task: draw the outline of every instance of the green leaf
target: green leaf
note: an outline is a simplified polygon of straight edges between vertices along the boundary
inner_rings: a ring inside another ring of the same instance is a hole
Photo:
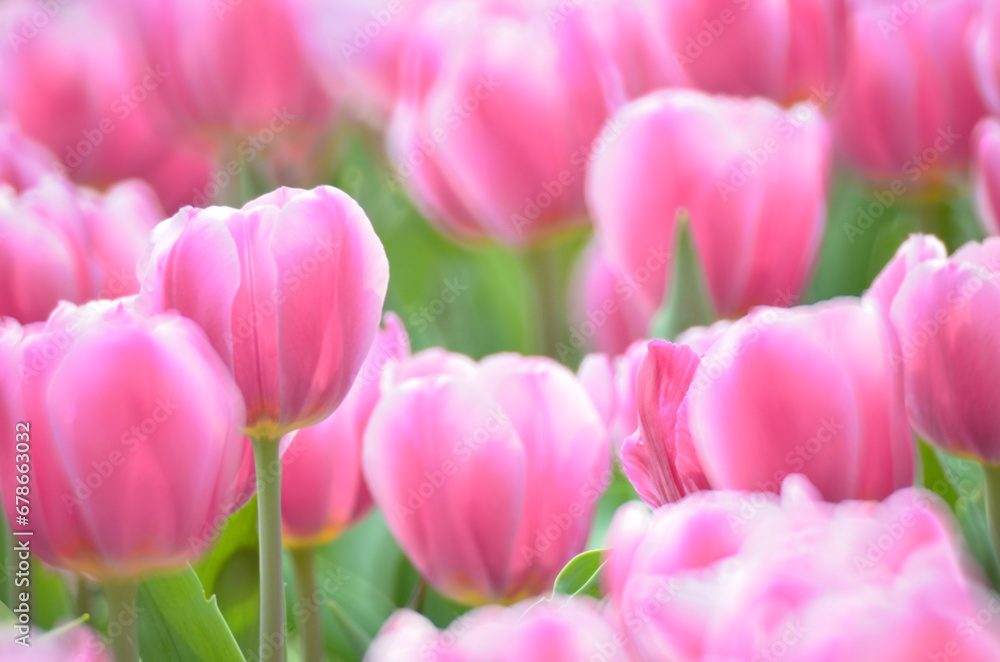
[[[695,247],[689,219],[684,210],[678,212],[676,237],[671,284],[663,305],[650,326],[650,337],[672,340],[683,331],[694,326],[708,325],[716,321],[717,315],[709,293],[705,276]]]
[[[372,640],[372,636],[367,633],[339,604],[337,601],[330,599],[326,604],[344,635],[357,659],[362,659]]]
[[[244,658],[216,603],[215,597],[207,598],[195,571],[189,567],[185,571],[172,576],[147,580],[139,587],[138,596],[140,646],[143,662],[244,662]]]
[[[578,555],[565,566],[556,579],[554,588],[555,592],[567,594],[572,596],[585,595],[600,599],[599,574],[607,560],[602,562],[602,556],[605,555],[605,550],[591,550]]]

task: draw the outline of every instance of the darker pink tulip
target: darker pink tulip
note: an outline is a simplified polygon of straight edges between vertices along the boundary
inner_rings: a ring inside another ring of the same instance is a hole
[[[363,436],[371,414],[382,394],[388,375],[409,353],[409,342],[404,326],[394,314],[385,315],[385,329],[379,332],[360,372],[344,401],[330,417],[318,424],[292,432],[282,442],[285,449],[282,455],[283,475],[281,502],[284,544],[292,548],[317,546],[331,541],[369,512],[373,502],[362,473],[361,461]]]
[[[317,423],[331,414],[350,389],[376,334],[388,281],[388,265],[384,249],[363,209],[344,192],[326,185],[307,191],[283,187],[249,202],[240,210],[225,207],[185,208],[154,231],[154,244],[139,268],[143,300],[155,310],[176,310],[199,323],[234,375],[248,405],[247,434],[277,439],[289,431]]]
[[[992,464],[1000,463],[1000,414],[991,396],[1000,386],[1000,340],[997,336],[995,322],[1000,308],[1000,238],[989,238],[981,244],[969,242],[948,259],[944,246],[938,240],[916,236],[910,238],[876,282],[896,272],[904,274],[891,302],[891,318],[901,346],[893,359],[903,367],[909,418],[920,436],[946,450]],[[922,259],[908,259],[918,245],[928,243],[931,249],[923,251]]]
[[[644,514],[633,504],[627,504],[616,516],[609,533],[610,556],[604,577],[611,601],[636,662],[782,659],[793,662],[877,662],[881,660],[918,660],[984,662],[1000,656],[999,599],[988,589],[962,547],[955,526],[944,504],[934,495],[921,489],[902,489],[883,502],[825,503],[801,475],[784,480],[781,499],[769,494],[722,491],[699,492],[670,507]]]
[[[549,359],[499,355],[486,359],[469,374],[455,363],[435,362],[457,369],[457,374],[428,373],[404,380],[377,404],[365,434],[363,465],[371,492],[396,539],[423,576],[442,594],[469,605],[493,601],[509,602],[550,589],[557,574],[570,559],[584,549],[597,500],[610,479],[606,430],[595,408],[572,373]]]
[[[866,175],[876,179],[899,179],[907,189],[925,188],[941,178],[949,168],[963,170],[968,166],[972,129],[985,112],[973,79],[968,33],[981,5],[980,0],[933,0],[905,5],[891,0],[851,0],[855,28],[849,49],[847,74],[834,111],[833,126],[837,142],[849,161]]]
[[[824,105],[837,88],[844,69],[849,31],[847,0],[672,0],[652,0],[652,21],[667,53],[658,57],[659,66],[666,71],[680,69],[672,77],[678,84],[698,88],[707,92],[748,97],[765,96],[785,105],[810,99]]]
[[[391,159],[396,172],[390,184],[405,186],[430,219],[450,235],[469,240],[488,238],[510,245],[526,245],[562,228],[587,223],[582,184],[592,145],[611,109],[610,62],[589,39],[579,12],[574,12],[562,23],[552,26],[545,12],[515,0],[497,1],[478,6],[458,2],[439,12],[429,12],[406,57],[401,98],[395,109],[388,140]]]
[[[662,305],[673,261],[663,259],[673,255],[678,213],[687,211],[694,241],[717,312],[723,317],[738,317],[755,305],[791,305],[806,285],[816,259],[825,226],[830,147],[827,127],[815,106],[801,105],[787,111],[763,99],[744,100],[709,96],[689,90],[664,90],[628,105],[608,124],[620,133],[594,158],[587,179],[589,207],[613,268],[627,282],[638,282],[642,304],[650,314]]]
[[[147,248],[149,233],[163,216],[154,194],[144,183],[134,181],[120,183],[104,195],[77,187],[54,175],[47,175],[34,187],[15,195],[13,189],[0,187],[0,314],[13,317],[24,323],[45,320],[60,300],[81,303],[97,298],[108,299],[138,293],[139,285],[135,272],[137,262]]]
[[[93,303],[78,307],[63,303],[46,322],[22,328],[9,325],[0,341],[0,422],[10,433],[0,445],[0,484],[9,521],[14,521],[15,466],[23,464],[15,447],[15,423],[26,422],[31,480],[30,526],[33,551],[48,564],[101,579],[127,578],[150,571],[180,565],[202,554],[211,539],[202,534],[234,507],[240,488],[235,482],[246,444],[239,433],[245,419],[245,410],[234,381],[198,326],[178,315],[139,316],[126,300]]]
[[[988,118],[979,123],[974,134],[974,146],[973,179],[979,218],[986,232],[992,235],[1000,234],[1000,121],[996,118]]]
[[[599,605],[591,598],[554,596],[552,600],[527,600],[508,608],[493,606],[482,607],[459,617],[445,631],[438,631],[425,616],[409,610],[399,610],[383,625],[365,657],[365,662],[392,662],[421,659],[454,662],[575,662],[597,660],[604,662],[625,662],[629,659],[623,646],[624,639],[601,614]]]

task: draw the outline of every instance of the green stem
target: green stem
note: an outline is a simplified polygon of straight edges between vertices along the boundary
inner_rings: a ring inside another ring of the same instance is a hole
[[[252,438],[257,476],[258,523],[260,566],[260,594],[261,606],[259,659],[263,662],[283,662],[284,655],[285,616],[280,498],[281,494],[281,469],[278,440],[263,438]]]
[[[993,465],[982,463],[983,468],[988,529],[995,556],[1000,562],[1000,465]]]
[[[104,591],[108,606],[108,625],[107,629],[116,662],[139,662],[139,647],[137,605],[137,588],[135,584],[130,582],[118,583],[110,582],[104,585]]]
[[[302,609],[296,611],[299,617],[299,628],[303,645],[303,662],[322,662],[323,656],[321,616],[317,609]],[[315,573],[315,550],[311,546],[291,551],[300,603],[305,604],[312,604],[317,593],[317,589]]]
[[[537,350],[539,354],[558,358],[558,345],[560,341],[560,333],[562,302],[559,297],[558,268],[553,248],[542,246],[527,253],[526,260],[535,289],[536,317],[537,330],[536,334]]]

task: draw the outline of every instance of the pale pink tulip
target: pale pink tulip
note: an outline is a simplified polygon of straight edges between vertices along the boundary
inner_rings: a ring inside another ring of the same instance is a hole
[[[1000,238],[989,238],[981,244],[969,242],[948,259],[943,245],[933,239],[929,240],[938,250],[924,252],[923,259],[904,262],[915,250],[915,246],[929,241],[917,235],[909,240],[879,278],[903,271],[904,276],[891,302],[891,318],[899,340],[899,351],[891,358],[902,366],[905,378],[906,400],[911,422],[921,437],[950,452],[972,457],[991,464],[1000,463],[1000,414],[991,396],[1000,386],[1000,340],[997,336],[995,320],[1000,313]]]
[[[13,636],[4,638],[0,644],[0,654],[5,662],[114,662],[109,645],[105,643],[88,627],[79,624],[66,631],[48,633],[33,631],[28,641],[30,646],[20,645]]]
[[[781,499],[769,494],[722,491],[699,492],[674,505],[643,516],[632,503],[621,509],[611,527],[610,554],[605,577],[613,606],[636,662],[782,659],[791,662],[875,662],[882,660],[987,661],[1000,656],[999,600],[984,584],[981,574],[961,547],[955,526],[944,504],[928,491],[903,489],[881,502],[824,503],[805,479],[794,475],[784,481]]]
[[[972,177],[974,184],[979,218],[985,231],[992,235],[1000,234],[1000,120],[991,117],[983,120],[976,127],[973,140],[975,151]]]
[[[421,574],[441,593],[463,603],[509,602],[550,589],[557,574],[570,559],[584,549],[596,503],[610,479],[606,429],[586,393],[570,371],[549,359],[499,355],[485,359],[471,375],[432,374],[404,379],[377,404],[365,434],[363,466],[373,496],[397,540]]]
[[[362,442],[369,418],[384,389],[384,374],[409,355],[409,341],[404,327],[396,316],[390,313],[385,316],[385,329],[378,334],[362,368],[350,391],[336,411],[323,422],[292,432],[282,440],[285,450],[282,456],[282,503],[283,543],[292,548],[318,546],[334,539],[369,512],[373,503],[361,469]]]
[[[587,223],[582,184],[592,145],[611,109],[611,64],[590,40],[577,11],[556,27],[549,24],[544,11],[527,7],[527,3],[497,1],[478,7],[462,2],[438,12],[429,12],[406,57],[402,96],[396,107],[388,139],[390,156],[397,174],[390,183],[404,185],[431,220],[448,233],[467,240],[489,238],[511,245],[525,245],[567,226]]]
[[[638,418],[636,402],[636,377],[641,362],[646,354],[647,340],[639,340],[630,345],[624,354],[613,358],[602,354],[592,354],[584,358],[578,371],[578,379],[590,395],[607,427],[614,458],[619,458],[624,440],[635,432],[638,426]]]
[[[19,192],[39,184],[43,176],[55,172],[56,158],[43,147],[30,139],[9,123],[0,123],[0,184],[7,184]]]
[[[37,186],[16,194],[11,188],[0,186],[0,314],[13,317],[24,323],[45,320],[60,300],[82,303],[95,298],[106,299],[138,293],[139,284],[135,274],[137,262],[146,249],[151,230],[163,217],[154,193],[143,183],[136,181],[123,182],[103,196],[91,190],[80,189],[55,175],[46,175]]]
[[[748,97],[765,96],[785,105],[810,99],[824,105],[839,85],[845,64],[849,31],[849,11],[845,0],[652,0],[654,28],[664,43],[665,55],[659,55],[658,63],[667,73],[680,68],[680,74],[671,76],[680,84],[701,89],[707,92]]]
[[[0,421],[10,433],[0,446],[0,484],[9,521],[14,521],[17,506],[13,499],[17,469],[25,463],[16,444],[23,441],[30,448],[31,502],[29,524],[14,528],[33,531],[32,551],[48,564],[101,579],[128,578],[154,570],[178,566],[199,556],[212,539],[203,533],[233,508],[239,487],[235,483],[245,443],[239,432],[245,421],[245,409],[231,376],[197,325],[175,314],[144,318],[133,311],[128,301],[96,302],[80,307],[63,303],[44,324],[8,328],[0,342]]]
[[[981,7],[981,20],[972,23],[971,34],[975,79],[983,99],[991,113],[1000,115],[1000,45],[997,41],[1000,36],[1000,4],[993,0],[980,0],[976,7]]]
[[[834,109],[833,129],[840,148],[851,163],[869,177],[882,180],[897,179],[902,190],[917,190],[936,183],[951,169],[965,170],[968,166],[972,129],[986,111],[974,84],[968,36],[969,30],[980,9],[981,0],[930,0],[926,2],[900,3],[893,0],[851,0],[854,28],[848,52],[848,69]]]
[[[684,209],[689,219],[695,249],[706,275],[709,292],[720,317],[738,317],[755,305],[791,305],[806,285],[816,259],[825,226],[830,147],[826,125],[815,106],[801,105],[787,111],[763,99],[744,100],[709,96],[689,90],[665,90],[631,103],[612,119],[605,131],[617,127],[618,134],[595,158],[588,172],[587,193],[591,213],[611,264],[620,277],[639,283],[639,274],[653,272],[652,264],[661,268],[639,285],[640,300],[650,315],[662,305],[671,274],[672,258],[664,266],[662,255],[673,256],[678,214]]]
[[[596,660],[603,662],[625,662],[629,659],[622,645],[625,639],[602,617],[597,602],[584,596],[570,600],[564,596],[555,596],[549,601],[526,600],[508,608],[493,606],[481,607],[460,617],[444,631],[438,631],[426,617],[409,610],[399,610],[384,624],[365,657],[365,662],[391,662],[422,659],[453,662],[573,662]]]
[[[153,245],[139,269],[143,299],[153,310],[175,310],[198,322],[233,373],[248,406],[247,435],[277,439],[293,429],[314,424],[329,416],[348,392],[375,337],[388,284],[388,264],[384,250],[364,210],[344,192],[326,185],[307,191],[282,187],[254,200],[238,210],[226,207],[186,208],[156,228]]]

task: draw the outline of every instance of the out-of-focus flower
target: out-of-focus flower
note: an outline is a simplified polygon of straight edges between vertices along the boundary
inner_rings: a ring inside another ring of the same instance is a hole
[[[549,359],[499,355],[485,359],[470,375],[461,362],[433,361],[455,372],[407,378],[378,402],[366,429],[363,456],[364,471],[373,496],[397,540],[421,574],[442,594],[469,605],[499,600],[507,603],[548,590],[565,563],[584,549],[597,500],[611,479],[606,429],[586,392],[569,370]]]
[[[364,433],[373,410],[388,384],[383,384],[385,372],[390,372],[409,354],[409,341],[404,327],[396,316],[390,313],[385,315],[385,329],[379,332],[356,380],[342,403],[330,417],[315,425],[292,432],[281,442],[287,447],[282,455],[282,502],[283,543],[290,547],[316,546],[330,541],[368,513],[373,503],[362,473],[361,460]]]
[[[39,184],[44,175],[55,173],[56,158],[44,148],[30,139],[9,123],[0,123],[0,184],[7,184],[19,192]]]
[[[40,632],[31,633],[30,646],[21,645],[14,637],[6,637],[0,644],[0,654],[5,662],[114,662],[108,646],[88,627],[82,625],[73,627],[68,631],[48,634]]]
[[[590,395],[607,427],[614,458],[620,457],[622,444],[626,438],[636,431],[638,424],[638,418],[636,402],[636,377],[640,364],[646,353],[647,340],[639,340],[630,345],[622,355],[613,357],[603,354],[592,354],[585,357],[578,371],[578,379]]]
[[[596,138],[612,107],[610,61],[589,39],[578,11],[554,28],[546,19],[546,13],[513,1],[487,3],[484,8],[460,2],[426,14],[419,34],[414,36],[406,59],[400,99],[395,110],[388,140],[390,155],[397,174],[393,184],[404,184],[432,221],[448,233],[464,239],[490,238],[511,245],[528,245],[557,230],[587,222],[583,191],[584,173]]]
[[[45,320],[60,300],[82,303],[95,298],[115,298],[137,293],[140,285],[135,273],[137,262],[147,248],[149,234],[163,216],[153,192],[144,183],[132,181],[120,183],[104,195],[85,189],[79,189],[56,175],[47,175],[34,187],[17,194],[10,187],[0,186],[0,313],[26,323]]]
[[[791,305],[806,284],[816,258],[825,227],[828,171],[830,167],[830,140],[824,119],[813,105],[801,105],[786,111],[763,99],[744,100],[709,96],[689,90],[664,90],[628,105],[608,123],[621,133],[596,156],[587,174],[588,203],[610,264],[620,276],[633,278],[644,269],[660,268],[638,286],[642,303],[650,314],[661,306],[671,277],[671,263],[664,265],[662,255],[673,256],[680,212],[689,217],[695,251],[699,257],[716,310],[723,317],[738,317],[755,305]]]
[[[409,610],[398,610],[383,626],[365,657],[365,662],[396,662],[400,660],[428,659],[437,662],[500,662],[511,660],[522,662],[577,662],[581,660],[601,660],[605,662],[625,662],[629,659],[622,645],[623,639],[601,615],[597,603],[587,597],[568,598],[554,595],[551,601],[527,600],[507,608],[495,606],[481,607],[457,619],[447,630],[438,631],[426,617]]]
[[[32,551],[48,564],[101,579],[134,577],[149,571],[181,565],[202,553],[212,538],[203,535],[232,510],[241,488],[235,481],[246,443],[239,433],[245,419],[245,410],[234,381],[196,324],[173,314],[146,318],[135,313],[127,301],[94,302],[78,308],[64,302],[46,322],[22,328],[10,325],[0,337],[0,421],[11,433],[0,445],[0,480],[8,521],[14,522],[17,509],[13,497],[21,462],[17,442],[30,444]]]
[[[1000,632],[994,615],[1000,611],[1000,600],[980,583],[978,571],[960,548],[952,521],[934,495],[919,489],[902,489],[882,503],[864,502],[824,503],[801,475],[786,478],[780,499],[772,495],[723,491],[699,492],[674,505],[649,514],[632,502],[618,511],[610,531],[610,556],[605,579],[613,606],[637,662],[650,662],[668,659],[693,661],[779,659],[791,662],[876,662],[880,660],[956,660],[982,662],[1000,657]]]
[[[968,36],[970,25],[978,14],[982,0],[929,0],[905,9],[895,0],[851,0],[854,28],[848,53],[848,69],[834,109],[833,127],[837,142],[849,161],[869,177],[877,179],[898,179],[908,188],[924,187],[938,181],[949,168],[967,169],[972,129],[985,112],[974,82]]]
[[[1000,234],[1000,121],[996,118],[987,118],[978,124],[974,133],[975,156],[973,166],[973,178],[979,217],[986,232],[993,235]]]
[[[994,405],[992,396],[1000,386],[1000,340],[997,336],[995,323],[1000,310],[1000,238],[990,238],[982,243],[968,243],[948,259],[945,247],[935,238],[917,235],[909,239],[875,282],[884,302],[889,302],[892,323],[899,337],[899,351],[892,359],[902,366],[905,379],[906,400],[911,422],[921,437],[948,451],[993,464],[1000,464],[1000,413]],[[897,283],[895,290],[887,285]]]
[[[307,191],[283,187],[247,203],[239,210],[226,207],[186,208],[156,228],[153,246],[139,267],[143,301],[154,310],[176,310],[199,323],[235,377],[248,406],[247,435],[278,439],[289,431],[317,423],[329,416],[345,397],[357,375],[375,337],[388,284],[388,264],[383,247],[362,208],[344,192],[326,185]]]

